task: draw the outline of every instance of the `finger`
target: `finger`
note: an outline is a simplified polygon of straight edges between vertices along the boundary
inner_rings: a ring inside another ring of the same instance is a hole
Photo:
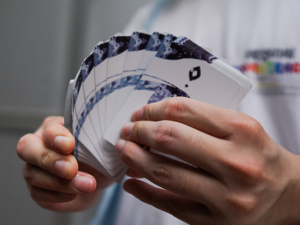
[[[242,114],[236,111],[222,108],[209,104],[197,101],[192,99],[180,97],[175,98],[171,98],[165,101],[161,101],[156,103],[150,104],[145,106],[133,113],[132,117],[132,121],[148,120],[153,121],[170,120],[182,123],[211,135],[221,138],[226,137],[235,132],[231,125],[231,122],[236,120],[237,116],[241,116]]]
[[[63,155],[56,152],[48,148],[43,144],[43,140],[39,137],[33,134],[28,134],[21,138],[17,146],[17,153],[20,158],[24,161],[28,163],[42,168],[42,169],[66,179],[72,179],[77,173],[78,169],[78,165],[76,160],[73,155]]]
[[[59,203],[68,202],[73,200],[77,197],[76,196],[75,194],[71,194],[54,191],[48,190],[43,189],[35,187],[32,186],[30,189],[30,193],[32,198],[37,202]]]
[[[42,134],[44,130],[50,122],[56,122],[62,125],[64,125],[64,118],[60,116],[52,116],[45,118],[42,124],[37,130],[35,133],[37,135],[41,137],[42,137]]]
[[[126,191],[133,195],[140,200],[157,208],[168,213],[185,222],[189,224],[212,224],[211,214],[208,209],[202,204],[197,202],[174,194],[162,189],[156,188],[152,186],[141,181],[131,179],[125,182],[123,187],[125,191]]]
[[[129,169],[127,173],[128,176],[135,178],[142,178],[142,176],[140,174],[135,171],[131,169]]]
[[[45,145],[49,148],[63,154],[71,154],[73,151],[75,145],[75,141],[74,137],[67,128],[66,128],[60,123],[56,121],[58,120],[55,120],[48,123],[42,133],[43,140]]]
[[[129,123],[122,128],[122,137],[125,139],[142,144],[167,154],[175,156],[183,160],[206,170],[217,175],[219,172],[221,164],[226,158],[224,151],[228,145],[228,141],[214,137],[190,127],[180,123],[171,121],[161,121],[157,122],[147,121],[141,121],[133,123]]]
[[[93,192],[96,188],[96,182],[95,178],[88,174],[82,172],[78,172],[76,176],[71,180],[64,179],[39,168],[28,164],[24,168],[23,175],[25,179],[28,184],[34,187],[65,193],[72,194],[88,194]]]
[[[136,144],[132,142],[126,141],[122,149],[121,154],[122,160],[132,169],[155,184],[179,195],[191,198],[204,204],[209,207],[217,202],[222,198],[222,193],[227,190],[218,180],[199,169],[150,152],[146,151]]]

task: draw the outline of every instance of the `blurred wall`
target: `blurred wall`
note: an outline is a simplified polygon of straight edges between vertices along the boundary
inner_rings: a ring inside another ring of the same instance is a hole
[[[24,163],[17,157],[15,149],[19,138],[29,132],[33,132],[47,115],[62,115],[68,80],[75,76],[81,62],[90,52],[98,41],[107,39],[113,34],[122,30],[136,9],[150,0],[53,0],[49,1],[41,0],[27,0],[23,1],[11,0],[0,0],[0,7],[0,107],[0,142],[1,146],[0,157],[0,224],[86,224],[92,215],[94,209],[81,213],[60,214],[41,209],[30,197],[25,183],[22,176],[22,170]]]

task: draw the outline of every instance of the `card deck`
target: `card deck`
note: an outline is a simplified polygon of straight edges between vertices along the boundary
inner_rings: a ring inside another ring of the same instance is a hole
[[[155,32],[150,35],[142,31],[135,31],[130,37],[119,34],[114,35],[106,42],[99,42],[93,51],[84,61],[75,79],[70,82],[66,103],[65,118],[69,130],[73,132],[76,141],[74,154],[77,159],[92,166],[108,177],[115,181],[120,182],[128,169],[117,153],[114,146],[120,136],[120,130],[125,123],[130,122],[132,113],[144,105],[160,101],[164,99],[179,96],[191,98],[225,108],[236,109],[251,87],[251,82],[238,71],[223,60],[214,56],[209,52],[194,43],[186,37],[176,37],[171,34],[163,34]],[[183,161],[175,157],[164,154],[166,156],[176,160]],[[158,150],[150,149],[156,153],[161,154]]]

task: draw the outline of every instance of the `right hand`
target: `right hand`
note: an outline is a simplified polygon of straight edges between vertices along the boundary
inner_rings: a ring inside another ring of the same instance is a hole
[[[44,121],[40,128],[33,134],[27,134],[20,139],[17,148],[17,154],[26,164],[24,168],[23,175],[29,189],[31,196],[41,207],[52,210],[62,212],[66,212],[83,210],[88,208],[96,202],[100,194],[102,189],[110,185],[112,181],[107,178],[95,169],[85,164],[78,162],[72,154],[75,143],[74,137],[63,125],[63,117],[47,117]]]

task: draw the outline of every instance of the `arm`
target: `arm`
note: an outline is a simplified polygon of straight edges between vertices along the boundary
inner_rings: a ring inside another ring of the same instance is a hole
[[[128,180],[124,185],[124,189],[139,199],[160,209],[167,212],[184,221],[191,224],[298,224],[300,220],[300,184],[299,180],[300,158],[286,150],[271,139],[257,121],[247,115],[234,110],[225,109],[184,98],[173,98],[168,100],[148,105],[135,112],[132,117],[133,122],[124,126],[122,130],[122,139],[117,142],[116,146],[125,163],[143,177],[164,188],[159,189],[134,179]],[[182,159],[191,164],[184,164],[156,154],[146,151],[135,143],[142,144]]]
[[[111,184],[110,180],[93,168],[85,164],[78,162],[72,154],[75,143],[74,138],[70,132],[63,126],[63,117],[50,117],[45,119],[40,128],[33,134],[28,134],[21,138],[17,146],[17,153],[20,158],[26,162],[23,173],[32,198],[42,207],[51,210],[62,212],[66,212],[83,210],[88,208],[97,201],[102,189]]]

